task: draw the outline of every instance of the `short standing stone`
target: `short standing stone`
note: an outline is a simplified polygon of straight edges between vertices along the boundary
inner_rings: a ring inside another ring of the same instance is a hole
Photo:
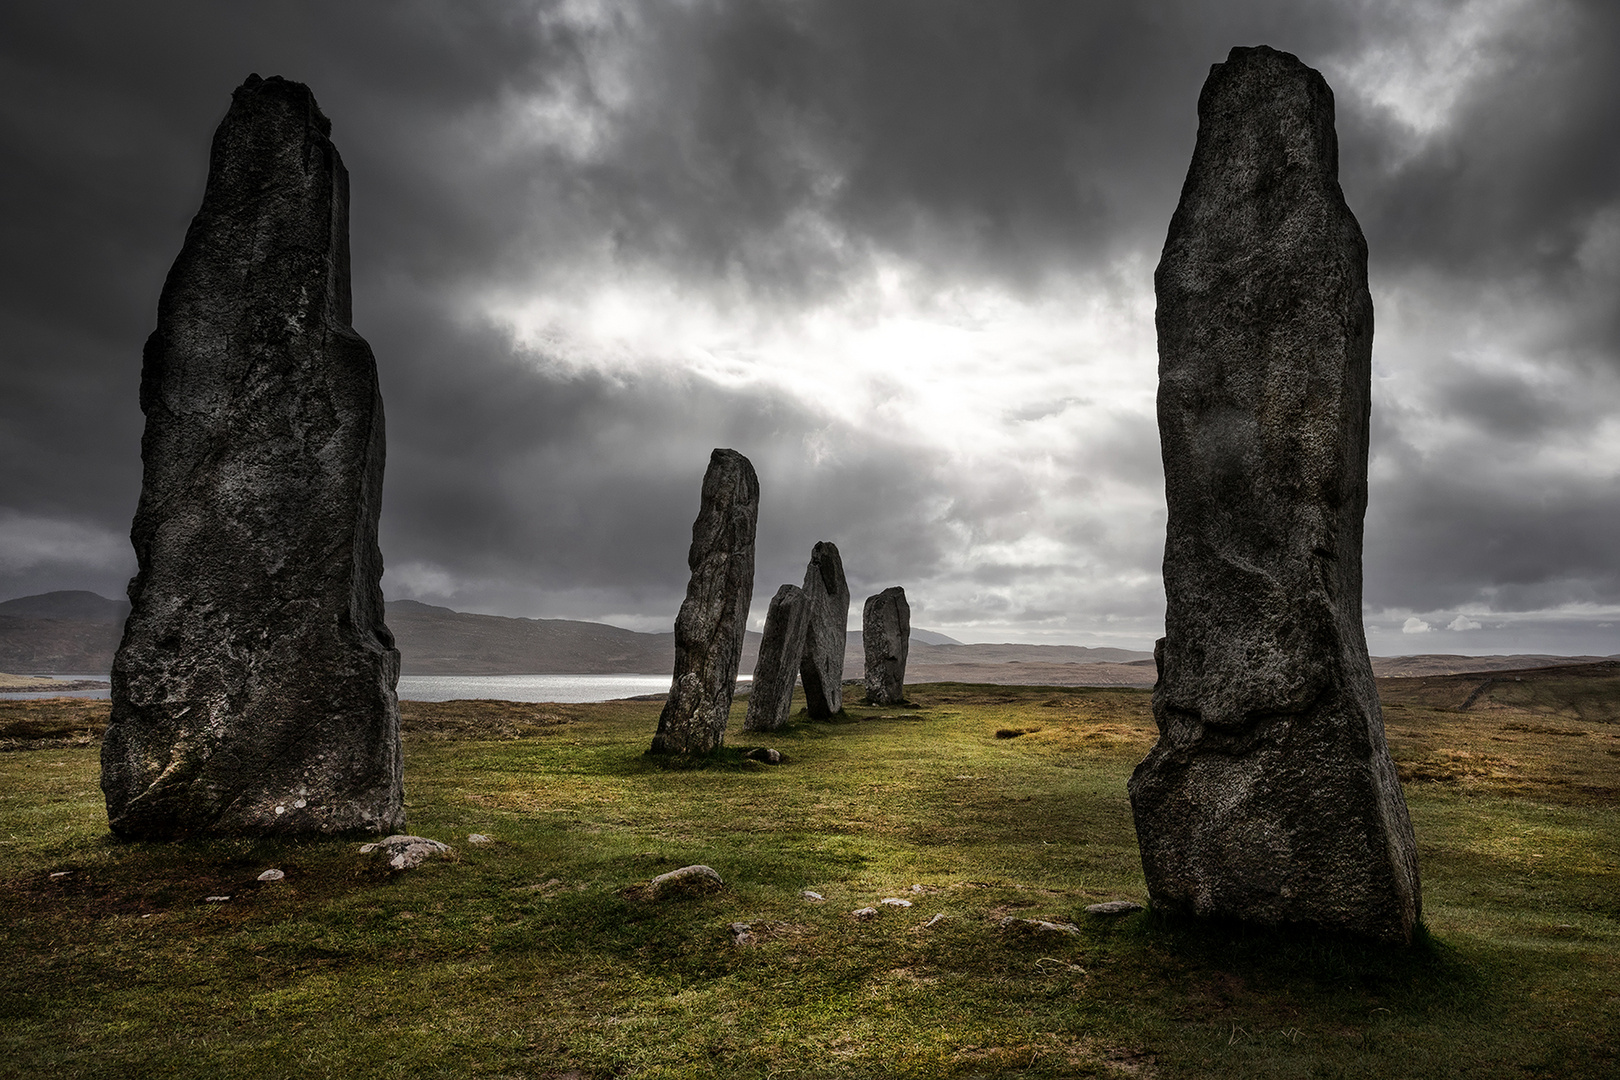
[[[384,619],[377,532],[384,464],[383,410],[372,351],[351,326],[347,174],[310,90],[299,83],[251,76],[238,90],[214,137],[205,194],[161,293],[156,328],[145,345],[141,383],[143,484],[131,534],[139,569],[129,588],[132,607],[112,670],[110,723],[102,749],[102,779],[110,825],[121,836],[157,839],[197,834],[309,834],[388,831],[404,825],[397,685],[400,658]]]
[[[749,460],[732,449],[715,449],[703,481],[700,511],[693,526],[688,562],[691,573],[686,595],[675,622],[675,665],[671,690],[659,720],[650,753],[710,754],[723,745],[743,645],[754,576],[754,551],[759,495],[758,479]]]
[[[863,607],[863,644],[865,664],[864,682],[867,702],[871,704],[892,705],[904,702],[903,687],[909,643],[909,608],[903,588],[895,586],[868,598]]]
[[[1409,941],[1421,909],[1414,834],[1387,747],[1362,626],[1362,533],[1366,505],[1372,325],[1365,240],[1338,187],[1333,94],[1320,75],[1290,55],[1261,47],[1234,49],[1226,63],[1214,66],[1200,96],[1198,142],[1155,278],[1160,365],[1158,411],[1169,512],[1164,567],[1168,606],[1153,708],[1161,736],[1128,785],[1147,883],[1154,908],[1275,925],[1297,924],[1384,940]]]
[[[850,597],[838,549],[833,543],[824,541],[814,546],[802,589],[808,610],[804,649],[800,670],[808,715],[815,719],[826,719],[842,712],[842,681]]]
[[[768,609],[750,691],[744,730],[755,731],[775,731],[785,726],[791,713],[793,691],[803,653],[806,627],[809,612],[802,589],[785,583],[779,588]]]

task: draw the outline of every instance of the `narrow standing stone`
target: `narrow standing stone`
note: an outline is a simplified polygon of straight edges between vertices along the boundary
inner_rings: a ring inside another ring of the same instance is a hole
[[[722,747],[734,693],[752,591],[759,485],[750,461],[732,449],[715,449],[703,481],[700,511],[693,527],[688,559],[691,576],[675,625],[676,652],[672,686],[650,749],[651,753],[708,754]]]
[[[397,685],[400,658],[384,620],[377,528],[384,466],[384,421],[373,354],[351,325],[347,171],[329,137],[330,125],[303,84],[254,75],[234,92],[231,107],[215,133],[205,194],[160,296],[157,327],[145,345],[141,383],[143,486],[131,533],[139,569],[128,590],[133,605],[112,670],[111,719],[102,750],[102,783],[112,830],[125,837],[162,838],[199,834],[389,833],[404,827]]]
[[[828,719],[842,711],[842,679],[850,598],[838,549],[833,543],[822,541],[814,546],[802,589],[808,610],[805,643],[800,669],[808,715],[814,719]]]
[[[750,692],[744,731],[775,731],[785,726],[790,715],[794,685],[798,677],[799,661],[803,653],[808,610],[801,588],[784,583],[772,599],[767,614]]]
[[[1197,145],[1155,278],[1160,362],[1158,410],[1169,513],[1164,569],[1168,608],[1153,705],[1160,738],[1129,783],[1147,885],[1157,908],[1272,925],[1299,924],[1378,939],[1409,942],[1421,910],[1413,830],[1387,747],[1362,627],[1362,533],[1366,499],[1373,313],[1367,285],[1365,240],[1338,187],[1333,95],[1321,76],[1290,55],[1263,47],[1236,49],[1212,70],[1200,97]]]
[[[863,607],[863,622],[864,678],[867,703],[890,706],[904,701],[903,686],[909,643],[909,608],[903,588],[896,586],[869,597]]]

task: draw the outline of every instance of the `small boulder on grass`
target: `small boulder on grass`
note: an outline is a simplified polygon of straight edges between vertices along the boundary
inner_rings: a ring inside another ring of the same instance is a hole
[[[1144,906],[1140,903],[1129,900],[1114,900],[1086,906],[1085,912],[1093,916],[1116,917],[1144,910]]]
[[[705,865],[697,864],[683,867],[660,875],[643,885],[631,886],[623,894],[632,899],[656,900],[703,895],[714,892],[724,887],[723,879],[714,869]]]
[[[1079,932],[1078,926],[1068,923],[1056,923],[1045,920],[1028,918],[1008,917],[1001,920],[1000,927],[1010,932],[1027,935],[1045,935],[1052,934],[1073,935]]]
[[[374,843],[369,843],[361,846],[360,853],[370,855],[386,864],[390,871],[402,871],[416,868],[431,857],[451,855],[451,848],[442,842],[415,835],[394,834]]]

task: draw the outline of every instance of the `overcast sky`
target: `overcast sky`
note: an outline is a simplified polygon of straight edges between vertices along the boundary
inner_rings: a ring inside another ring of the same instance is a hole
[[[247,73],[280,74],[312,86],[350,171],[355,326],[378,355],[389,437],[381,539],[387,595],[497,614],[595,619],[643,630],[668,630],[686,584],[685,551],[710,448],[732,446],[754,461],[762,487],[753,626],[780,582],[798,582],[815,541],[837,542],[856,598],[902,583],[917,624],[967,640],[1148,646],[1162,630],[1163,479],[1156,432],[1152,273],[1193,147],[1199,86],[1233,45],[1272,44],[1322,71],[1336,92],[1343,189],[1369,240],[1376,321],[1365,613],[1373,652],[1620,652],[1620,4],[1603,0],[1076,2],[273,3],[9,3],[0,10],[0,599],[67,587],[119,596],[135,565],[126,535],[140,489],[139,361],[163,279],[201,198],[211,134]]]

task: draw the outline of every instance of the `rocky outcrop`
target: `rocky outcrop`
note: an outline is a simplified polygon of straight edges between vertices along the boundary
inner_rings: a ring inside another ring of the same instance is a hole
[[[1128,785],[1148,888],[1156,908],[1274,925],[1297,924],[1384,940],[1409,941],[1421,909],[1412,826],[1387,748],[1362,625],[1362,531],[1366,501],[1372,319],[1365,241],[1338,187],[1333,95],[1322,77],[1290,55],[1263,48],[1237,49],[1211,72],[1200,97],[1198,142],[1155,277],[1160,380],[1158,412],[1169,511],[1164,570],[1168,607],[1153,705],[1160,738]]]
[[[753,584],[759,484],[751,462],[732,449],[715,449],[703,481],[700,511],[693,527],[688,563],[692,575],[675,624],[675,663],[672,685],[649,752],[657,754],[708,754],[722,747],[736,683]]]
[[[833,543],[824,541],[814,546],[802,589],[807,610],[804,652],[799,666],[808,715],[814,719],[826,719],[842,712],[842,679],[850,598],[838,549]]]
[[[899,704],[904,700],[903,688],[910,634],[909,608],[903,588],[896,586],[869,597],[863,607],[864,684],[867,703],[883,705]]]
[[[111,828],[125,837],[160,838],[199,834],[308,834],[395,831],[404,825],[398,706],[394,695],[400,660],[383,618],[377,527],[384,466],[383,411],[371,349],[351,327],[347,173],[309,88],[283,79],[252,76],[240,87],[214,137],[205,194],[160,296],[157,326],[145,345],[141,383],[143,484],[131,534],[139,569],[128,590],[132,607],[113,666],[111,720],[102,750],[102,781]]]
[[[803,654],[808,610],[800,587],[783,584],[773,598],[768,609],[750,691],[744,731],[774,731],[786,726],[790,714],[794,685],[798,678],[799,662]]]

